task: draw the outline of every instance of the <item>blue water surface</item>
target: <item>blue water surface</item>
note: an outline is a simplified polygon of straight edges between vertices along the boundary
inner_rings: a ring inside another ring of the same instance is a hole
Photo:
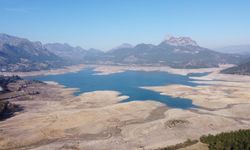
[[[167,72],[154,72],[132,71],[126,71],[126,72],[107,75],[95,75],[96,71],[95,73],[92,68],[88,68],[76,73],[69,73],[57,75],[37,76],[33,77],[29,77],[29,79],[44,81],[54,81],[67,87],[74,88],[79,88],[79,92],[76,92],[75,95],[78,95],[84,92],[89,92],[99,90],[110,90],[119,91],[123,95],[129,96],[130,97],[122,102],[125,102],[137,100],[139,101],[148,100],[153,100],[161,102],[165,104],[170,107],[186,109],[192,108],[197,106],[192,104],[192,100],[180,98],[174,98],[169,96],[161,95],[157,92],[152,91],[140,88],[140,87],[145,86],[157,86],[173,84],[179,84],[193,86],[197,84],[189,82],[190,80],[187,76],[165,73]],[[199,74],[195,75],[199,77]]]

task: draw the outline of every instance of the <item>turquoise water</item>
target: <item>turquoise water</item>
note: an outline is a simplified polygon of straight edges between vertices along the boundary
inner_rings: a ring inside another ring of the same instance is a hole
[[[31,79],[45,81],[54,81],[71,88],[79,88],[79,92],[75,93],[76,96],[84,92],[89,92],[99,90],[112,90],[121,92],[121,94],[129,96],[130,97],[122,102],[125,102],[137,100],[139,101],[148,100],[153,100],[161,102],[165,104],[170,107],[186,109],[190,108],[197,107],[193,105],[191,100],[187,99],[177,98],[173,98],[169,96],[161,95],[157,92],[152,91],[138,88],[144,86],[156,86],[172,84],[180,84],[192,86],[195,86],[196,84],[189,82],[191,80],[187,76],[183,76],[179,75],[169,74],[165,72],[151,72],[129,71],[108,75],[93,75],[96,73],[92,69],[88,68],[76,73],[70,73],[58,75],[39,76],[33,77],[28,78]],[[196,76],[193,73],[192,76]],[[199,74],[196,75],[199,76]]]

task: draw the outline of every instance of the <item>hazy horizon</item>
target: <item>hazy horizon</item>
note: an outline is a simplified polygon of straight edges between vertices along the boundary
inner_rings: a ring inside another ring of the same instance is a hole
[[[33,41],[40,41],[44,43],[52,43],[54,42],[67,43],[74,46],[80,46],[86,49],[93,48],[104,50],[109,50],[123,43],[129,43],[133,45],[141,43],[159,44],[167,35],[180,36],[187,36],[192,38],[201,46],[213,49],[233,45],[249,45],[250,37],[250,20],[248,19],[250,12],[249,8],[250,2],[246,0],[236,1],[233,2],[224,0],[218,1],[213,0],[205,2],[196,0],[186,1],[165,1],[161,0],[151,1],[144,1],[140,0],[134,1],[114,1],[116,0],[103,1],[93,0],[79,1],[59,0],[50,1],[48,0],[41,1],[23,0],[0,0],[0,27],[0,32],[16,36],[27,38]]]

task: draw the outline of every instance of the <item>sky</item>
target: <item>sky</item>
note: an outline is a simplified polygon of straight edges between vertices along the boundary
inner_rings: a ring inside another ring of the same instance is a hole
[[[40,41],[44,43],[60,42],[61,43],[68,43],[74,46],[80,46],[84,48],[95,48],[105,50],[110,49],[124,43],[129,43],[135,45],[139,43],[144,43],[159,44],[167,35],[178,36],[187,36],[192,38],[197,41],[199,45],[209,48],[221,47],[231,45],[235,45],[250,44],[250,0],[0,0],[0,33],[4,33],[21,37],[27,38],[33,41]]]

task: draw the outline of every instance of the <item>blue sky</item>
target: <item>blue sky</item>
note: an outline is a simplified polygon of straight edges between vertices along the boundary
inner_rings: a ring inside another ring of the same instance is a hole
[[[196,40],[202,46],[210,48],[232,45],[250,44],[250,0],[0,0],[0,32],[27,38],[31,40],[38,40],[44,43],[51,42],[65,42],[75,46],[78,45],[84,48],[88,48],[92,47],[106,50],[116,46],[122,43],[130,43],[132,44],[145,43],[159,44],[167,35],[182,36],[189,36]]]

